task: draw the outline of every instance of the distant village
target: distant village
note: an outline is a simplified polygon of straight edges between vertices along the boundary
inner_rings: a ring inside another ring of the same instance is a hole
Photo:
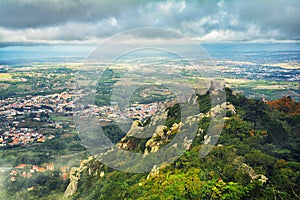
[[[61,129],[62,127],[61,123],[56,123],[49,118],[51,113],[72,114],[72,95],[65,92],[62,93],[43,96],[27,96],[24,98],[19,97],[15,98],[8,98],[0,101],[0,147],[6,147],[23,146],[27,144],[36,142],[41,143],[56,137],[52,133],[57,129]]]
[[[68,92],[57,93],[49,95],[41,95],[35,96],[29,95],[25,97],[8,98],[6,99],[0,100],[0,148],[12,148],[41,143],[60,137],[60,135],[55,132],[75,129],[75,125],[73,123],[57,121],[51,117],[54,115],[65,116],[72,119],[74,104],[73,99],[75,95],[73,92],[66,91]],[[115,120],[129,119],[136,120],[144,119],[154,114],[163,107],[169,104],[167,103],[156,102],[156,103],[143,104],[135,103],[126,108],[121,110],[116,102],[111,104],[113,105],[105,106],[88,105],[92,109],[95,117],[99,119],[99,124],[106,125]],[[10,169],[10,181],[15,182],[19,177],[28,178],[39,173],[48,172],[59,171],[60,175],[63,180],[67,179],[69,175],[70,166],[57,167],[53,162],[49,164],[45,163],[40,166],[33,164],[35,163],[27,164],[22,163]]]
[[[56,122],[51,119],[51,115],[57,113],[72,117],[74,104],[73,99],[74,95],[71,91],[42,96],[27,96],[23,98],[19,97],[0,100],[0,147],[6,147],[23,146],[32,143],[41,143],[55,138],[54,134],[51,134],[57,129],[62,129],[64,125],[60,122]],[[101,106],[91,105],[96,116],[99,120],[99,122],[110,122],[117,119],[130,119],[134,120],[146,118],[152,115],[163,106],[163,103],[137,104],[139,103],[134,104],[122,111],[121,111],[117,103],[113,103],[109,106]],[[75,126],[70,127],[75,129]]]
[[[70,166],[66,166],[58,167],[53,163],[45,163],[40,166],[34,165],[24,164],[20,164],[12,169],[11,168],[10,175],[10,180],[11,182],[15,182],[17,179],[21,177],[26,178],[30,178],[34,175],[37,175],[38,173],[47,172],[52,172],[55,170],[59,170],[62,179],[65,180],[69,177],[69,174]]]

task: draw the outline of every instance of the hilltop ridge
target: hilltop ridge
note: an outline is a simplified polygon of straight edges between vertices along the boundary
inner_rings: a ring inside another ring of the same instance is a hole
[[[209,94],[199,95],[197,99],[203,113],[199,114],[199,130],[196,136],[186,147],[186,152],[171,164],[154,165],[149,173],[142,173],[134,174],[117,171],[102,164],[97,160],[97,156],[93,156],[82,162],[79,168],[74,168],[71,172],[71,180],[65,195],[67,199],[89,198],[96,199],[171,199],[175,198],[182,199],[268,199],[272,198],[291,199],[299,198],[300,189],[297,183],[299,179],[299,138],[295,135],[297,124],[294,120],[298,119],[299,115],[290,110],[284,112],[279,108],[258,100],[248,99],[242,95],[238,94],[227,88],[226,93],[228,102],[219,106],[227,109],[223,130],[217,144],[205,158],[198,158],[198,152],[208,139],[206,135],[211,115],[217,108],[210,108],[209,99]],[[152,129],[152,135],[146,139],[138,140],[134,137],[135,133],[143,131],[143,124],[135,122],[125,137],[117,144],[119,148],[130,151],[140,152],[146,155],[156,152],[159,148],[172,139],[172,135],[180,134],[180,129],[187,121],[181,122],[176,115],[181,106],[175,105],[164,110],[165,125]]]

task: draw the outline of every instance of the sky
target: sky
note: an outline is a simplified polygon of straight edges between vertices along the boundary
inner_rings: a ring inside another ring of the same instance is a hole
[[[103,40],[115,34],[132,29],[146,27],[152,27],[165,28],[177,31],[197,41],[204,42],[239,42],[244,41],[249,42],[269,41],[274,42],[278,41],[283,42],[300,41],[300,22],[299,18],[300,0],[253,0],[249,1],[233,0],[229,0],[167,1],[149,0],[151,1],[127,0],[75,0],[71,1],[59,0],[0,0],[0,47],[5,47],[19,45],[76,44],[93,44]],[[134,37],[151,37],[151,35],[140,35]]]

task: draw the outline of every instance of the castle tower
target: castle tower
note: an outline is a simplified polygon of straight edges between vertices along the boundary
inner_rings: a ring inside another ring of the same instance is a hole
[[[267,101],[264,94],[263,94],[261,98],[261,101],[264,103],[268,102]]]

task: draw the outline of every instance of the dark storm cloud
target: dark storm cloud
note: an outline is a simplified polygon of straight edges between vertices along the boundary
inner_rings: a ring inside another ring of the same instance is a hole
[[[298,19],[300,5],[300,1],[296,0],[256,0],[248,1],[230,0],[226,1],[222,0],[216,1],[207,0],[197,1],[155,1],[107,0],[103,1],[81,0],[68,1],[58,0],[48,0],[44,1],[32,0],[2,0],[0,3],[0,43],[15,43],[20,42],[27,43],[52,43],[72,41],[92,41],[100,38],[105,38],[113,34],[131,29],[143,27],[158,27],[174,29],[183,33],[193,38],[205,41],[231,41],[276,40],[299,40],[300,23]],[[175,36],[159,36],[154,33],[145,32],[144,35],[136,35],[136,37],[141,37],[148,38],[167,37],[171,38]]]
[[[2,0],[0,3],[0,10],[1,8],[0,17],[0,26],[16,28],[29,28],[41,26],[47,26],[64,23],[70,21],[80,21],[78,22],[93,21],[100,20],[109,16],[113,16],[117,14],[123,10],[130,9],[136,6],[138,6],[140,1],[124,0],[113,0],[109,1],[107,0],[103,1],[95,0],[48,0],[43,1],[39,0]]]

